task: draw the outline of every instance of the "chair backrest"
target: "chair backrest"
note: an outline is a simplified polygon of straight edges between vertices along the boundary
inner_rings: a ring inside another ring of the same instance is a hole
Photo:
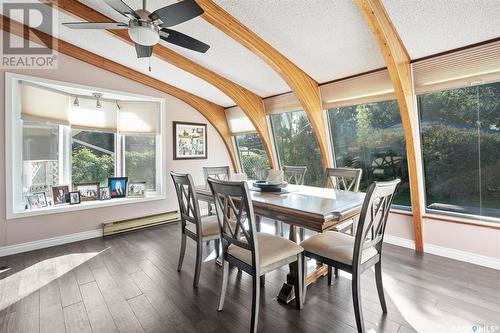
[[[325,185],[327,188],[330,183],[334,189],[358,192],[362,175],[362,169],[352,168],[326,168],[326,183]]]
[[[216,167],[203,167],[204,178],[206,182],[208,178],[211,178],[219,180],[226,180],[226,181],[230,179],[230,167],[228,166],[220,166]]]
[[[221,181],[209,178],[208,182],[211,189],[214,200],[220,228],[224,255],[226,254],[227,249],[231,244],[242,248],[251,252],[252,258],[253,268],[257,270],[259,266],[257,240],[255,236],[257,231],[255,221],[255,217],[247,182],[243,181],[241,182]]]
[[[353,259],[353,266],[357,266],[361,261],[363,250],[368,248],[373,247],[377,250],[380,255],[388,217],[393,200],[398,186],[401,180],[396,179],[385,182],[375,182],[368,188],[361,211],[358,223],[355,239]]]
[[[307,172],[307,166],[283,166],[284,180],[291,184],[299,185],[303,185],[306,172]]]
[[[196,192],[194,187],[194,183],[190,174],[182,174],[171,171],[170,173],[172,177],[177,196],[183,229],[186,225],[186,221],[192,223],[196,225],[196,231],[198,235],[200,235],[201,229],[201,216],[198,202]]]

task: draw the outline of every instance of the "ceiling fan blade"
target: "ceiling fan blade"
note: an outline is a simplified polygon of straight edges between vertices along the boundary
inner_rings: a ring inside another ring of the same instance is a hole
[[[206,53],[210,46],[194,38],[174,30],[169,29],[165,28],[162,28],[159,33],[160,33],[160,38],[165,41],[188,49],[202,53]]]
[[[74,29],[128,29],[128,24],[119,22],[73,22],[69,23],[63,23],[63,25],[69,28]]]
[[[151,57],[153,50],[153,46],[146,46],[138,44],[135,44],[135,47],[137,55],[138,58]]]
[[[168,27],[176,25],[194,18],[204,13],[203,9],[197,4],[195,0],[184,0],[184,1],[173,4],[156,10],[148,16],[153,20],[153,21],[159,19],[163,22],[162,27]]]
[[[130,18],[140,19],[139,15],[131,8],[125,3],[123,1],[119,0],[104,0],[105,4],[106,3],[115,10],[127,17]]]

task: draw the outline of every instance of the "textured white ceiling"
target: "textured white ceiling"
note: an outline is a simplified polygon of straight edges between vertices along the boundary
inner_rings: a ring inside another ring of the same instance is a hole
[[[414,0],[410,1],[394,0],[383,0],[383,3],[411,57],[413,59],[484,41],[493,38],[500,37],[500,0]]]
[[[347,0],[255,0],[249,1],[215,0],[219,5],[260,36],[320,83],[356,74],[385,66],[384,61],[363,18],[354,2]]]
[[[147,59],[137,59],[135,49],[130,45],[122,41],[115,37],[109,32],[96,30],[73,30],[60,25],[64,22],[73,22],[78,20],[61,12],[58,15],[58,38],[71,43],[82,48],[145,74],[218,104],[227,107],[235,104],[232,100],[219,90],[205,81],[164,61],[154,57],[151,58],[151,62],[152,72],[148,71],[149,63]]]
[[[258,57],[222,32],[201,18],[196,18],[172,28],[207,43],[212,47],[204,55],[161,41],[162,44],[195,61],[199,64],[248,89],[263,97],[289,91],[290,89],[275,71],[274,71]],[[82,0],[81,2],[116,20],[124,21],[125,18],[116,12],[100,0]],[[176,2],[176,0],[149,0],[146,8],[151,12],[159,8]],[[131,8],[138,9],[143,5],[141,0],[124,0]]]

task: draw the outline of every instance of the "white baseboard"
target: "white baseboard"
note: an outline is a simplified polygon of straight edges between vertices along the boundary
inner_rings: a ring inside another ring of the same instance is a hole
[[[93,238],[102,237],[103,233],[101,228],[72,234],[45,239],[35,241],[12,245],[0,247],[0,257],[11,255],[34,250],[79,241]]]
[[[424,252],[427,253],[449,258],[470,263],[495,269],[500,270],[500,259],[495,258],[472,253],[455,249],[448,248],[436,245],[426,243],[424,246]],[[414,249],[414,242],[415,241],[385,234],[384,238],[384,242],[395,245],[407,248]]]

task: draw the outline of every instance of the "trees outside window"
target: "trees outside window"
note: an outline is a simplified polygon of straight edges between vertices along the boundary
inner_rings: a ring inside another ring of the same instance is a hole
[[[129,177],[129,181],[146,181],[146,188],[149,190],[154,190],[156,185],[156,161],[155,154],[156,156],[155,136],[136,136],[128,135],[124,137],[125,145],[125,154],[124,175]]]
[[[398,106],[395,100],[336,108],[328,110],[328,116],[337,167],[344,167],[361,168],[363,173],[359,191],[365,191],[372,182],[398,178],[402,180],[393,204],[404,206],[411,206],[407,166],[406,145]]]
[[[307,166],[307,171],[304,182],[306,185],[319,186],[323,186],[325,181],[322,159],[316,138],[306,114],[304,111],[298,111],[272,115],[270,116],[275,143],[281,165],[300,166]]]
[[[253,179],[260,180],[266,177],[266,173],[269,168],[269,163],[268,158],[259,134],[255,133],[236,135],[235,140],[240,162],[242,170],[246,173],[249,179]]]
[[[425,182],[426,206],[431,210],[495,217],[500,217],[500,82],[457,89],[428,93],[418,96],[421,129]]]

